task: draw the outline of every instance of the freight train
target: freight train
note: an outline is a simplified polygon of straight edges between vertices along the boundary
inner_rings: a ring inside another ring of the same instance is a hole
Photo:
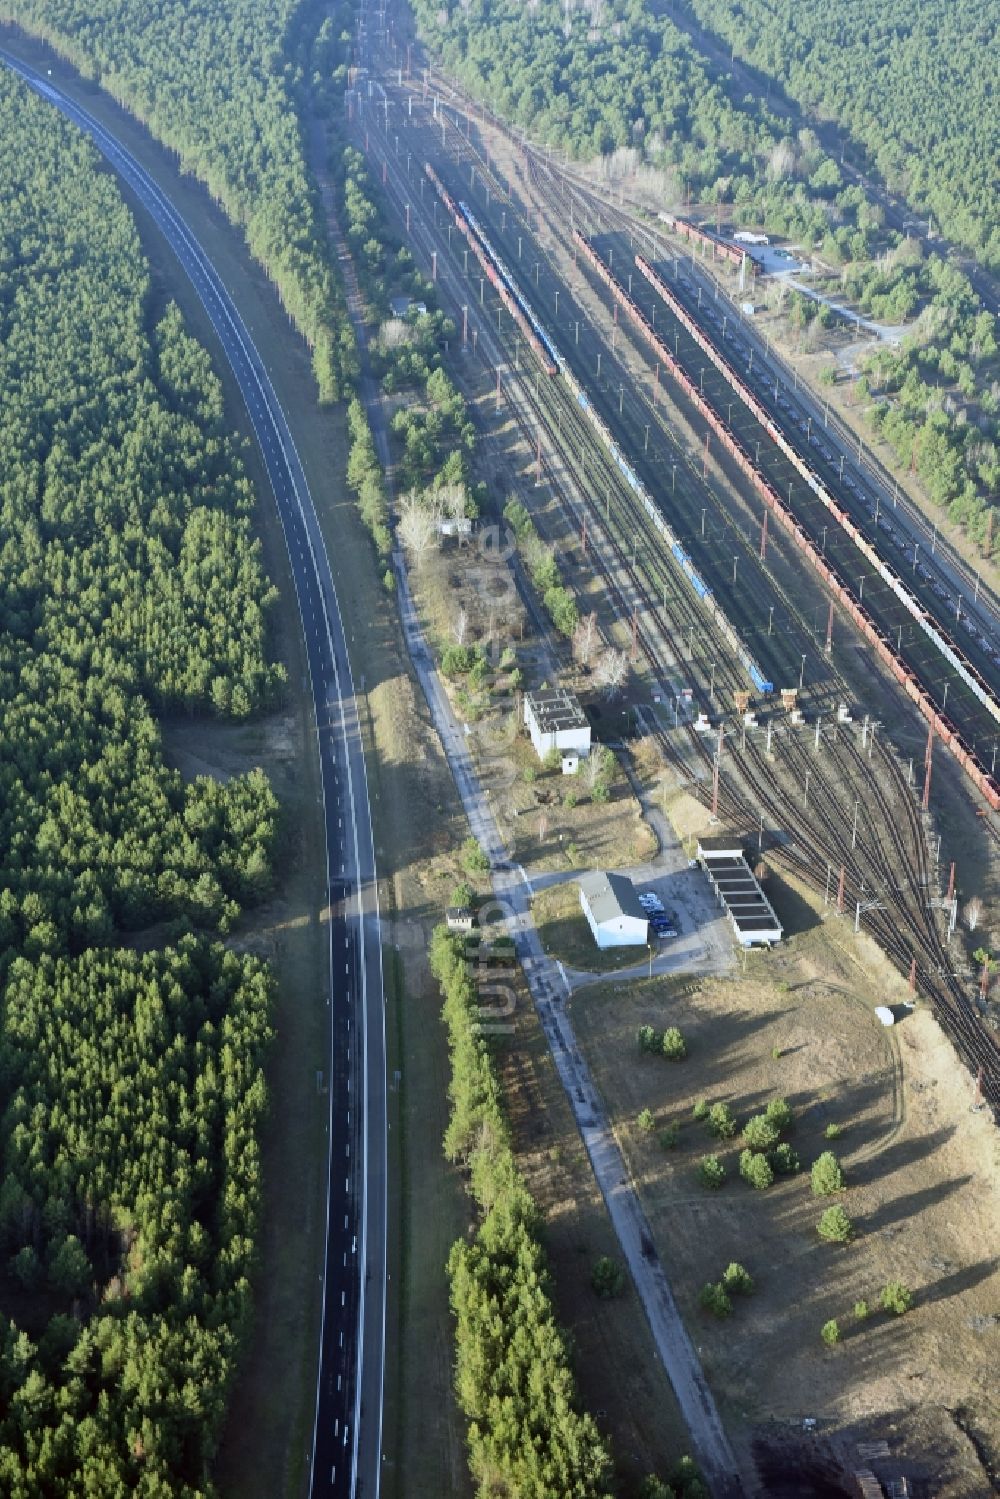
[[[635,264],[768,433],[771,438],[892,591],[899,601],[994,719],[1000,722],[1000,708],[988,684],[960,647],[945,631],[859,529],[849,513],[843,509],[751,390],[693,320],[662,279],[642,256],[637,256]]]
[[[671,231],[694,242],[710,247],[714,258],[721,258],[754,272],[761,268],[761,260],[741,245],[734,244],[711,232],[705,230],[690,221],[662,211],[657,216]],[[767,243],[766,237],[756,242]]]
[[[715,600],[711,589],[700,576],[691,558],[676,537],[646,488],[625,457],[610,431],[597,412],[552,338],[517,285],[511,273],[474,214],[464,202],[453,200],[428,162],[424,167],[441,200],[470,244],[486,274],[549,374],[561,374],[579,406],[670,552],[690,586],[713,618],[718,631],[727,641],[746,671],[755,688],[763,695],[770,695],[775,688],[756,662]]]
[[[1000,809],[1000,782],[978,757],[952,719],[938,709],[925,688],[851,587],[812,542],[787,502],[778,494],[738,438],[693,383],[614,274],[582,235],[576,230],[572,236],[596,274],[606,283],[616,301],[626,310],[655,351],[762,496],[769,509],[789,533],[913,701],[995,811]],[[720,357],[642,256],[636,255],[635,262],[718,366]],[[892,572],[871,548],[871,559],[882,575]],[[731,370],[726,375],[735,388],[746,389]],[[763,410],[747,390],[756,415]],[[819,481],[814,477],[810,487],[819,494]],[[952,642],[948,642],[955,657],[961,654]],[[915,612],[920,610],[919,602],[911,597]],[[933,628],[947,641],[937,625]],[[835,503],[827,498],[832,511]]]

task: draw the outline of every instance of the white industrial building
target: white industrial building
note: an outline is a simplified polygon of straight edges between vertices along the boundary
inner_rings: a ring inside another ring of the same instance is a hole
[[[579,882],[581,907],[586,917],[598,948],[603,949],[631,945],[640,946],[648,943],[648,918],[639,901],[631,880],[619,874],[596,871],[583,876]]]
[[[524,720],[539,758],[544,759],[553,748],[562,752],[564,772],[576,771],[580,759],[589,756],[591,742],[591,728],[578,699],[565,689],[557,688],[526,694],[524,700]]]

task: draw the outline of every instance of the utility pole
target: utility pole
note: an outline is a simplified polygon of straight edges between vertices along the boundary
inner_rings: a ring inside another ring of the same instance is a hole
[[[826,654],[830,655],[832,648],[832,636],[833,616],[834,608],[832,599],[830,600],[826,635],[825,650]]]
[[[930,792],[932,771],[934,730],[932,724],[929,729],[925,758],[925,778],[922,799],[922,808],[925,812],[929,810]]]
[[[766,560],[768,529],[768,512],[764,510],[760,546],[760,558],[762,562]]]

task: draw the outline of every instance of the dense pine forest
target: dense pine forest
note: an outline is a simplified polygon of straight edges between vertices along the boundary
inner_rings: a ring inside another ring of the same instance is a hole
[[[791,0],[685,0],[698,20],[764,73],[781,80],[789,96],[820,118],[837,121],[865,145],[888,184],[933,218],[946,234],[974,251],[995,269],[1000,269],[1000,112],[996,106],[997,8],[977,0],[834,0],[834,4],[810,5]]]
[[[275,283],[287,309],[310,346],[321,401],[336,401],[357,361],[340,291],[332,274],[323,225],[305,159],[283,51],[284,30],[299,7],[298,0],[237,0],[193,6],[185,0],[62,0],[57,8],[47,0],[0,0],[0,19],[13,21],[49,41],[87,76],[94,76],[179,156],[185,169],[199,177],[233,220],[244,228],[249,248]]]
[[[156,309],[133,220],[88,142],[4,73],[0,81],[0,829],[0,1492],[14,1499],[90,1494],[203,1495],[226,1390],[250,1307],[248,1286],[259,1202],[257,1135],[266,1100],[261,1063],[268,1038],[271,980],[261,962],[229,952],[218,939],[270,885],[278,809],[264,774],[187,784],[163,760],[157,710],[244,717],[275,699],[283,674],[266,656],[270,590],[249,525],[253,497],[238,447],[225,428],[220,387],[204,350],[186,333],[176,308]]]

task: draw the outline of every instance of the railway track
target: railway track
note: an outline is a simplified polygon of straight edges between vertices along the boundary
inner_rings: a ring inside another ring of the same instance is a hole
[[[932,890],[925,834],[898,762],[879,740],[878,755],[887,786],[882,788],[846,735],[826,774],[817,765],[810,769],[817,827],[801,828],[801,809],[779,788],[753,740],[741,764],[720,777],[719,812],[747,835],[757,832],[761,810],[772,827],[797,826],[797,845],[772,850],[781,863],[816,887],[826,866],[845,867],[845,887],[854,902],[876,890],[892,910],[865,910],[863,922],[905,974],[916,955],[918,983],[931,997],[970,1064],[984,1067],[984,1090],[995,1105],[1000,1099],[997,1047],[982,1026],[952,968],[936,919],[923,900],[904,896],[904,884],[928,893]],[[556,380],[531,381],[521,369],[516,339],[500,319],[493,338],[519,398],[509,403],[524,438],[540,451],[539,434],[579,489],[592,492],[595,478],[604,489],[605,509],[592,502],[586,509],[593,556],[618,620],[628,622],[642,599],[642,617],[635,630],[636,650],[655,679],[661,676],[664,660],[682,660],[678,636],[705,624],[696,614],[693,597],[673,592],[669,618],[662,589],[664,573],[654,531],[645,530],[636,507],[630,507],[609,459],[595,447],[594,435]],[[652,732],[667,760],[707,803],[713,753],[690,726],[670,733],[659,722]],[[845,830],[850,823],[837,788],[843,784],[845,763],[853,765],[877,811],[881,830],[863,834],[848,851]],[[488,192],[506,202],[512,216],[518,206],[469,139],[456,133],[459,166],[475,166]],[[546,457],[543,468],[568,528],[580,533],[581,505]],[[740,673],[721,652],[716,682],[722,694],[740,685]],[[626,526],[643,541],[644,570],[638,570],[638,548],[630,559],[618,533]],[[802,772],[804,745],[781,753]],[[837,691],[845,686],[834,673]],[[901,884],[900,869],[910,877]]]

